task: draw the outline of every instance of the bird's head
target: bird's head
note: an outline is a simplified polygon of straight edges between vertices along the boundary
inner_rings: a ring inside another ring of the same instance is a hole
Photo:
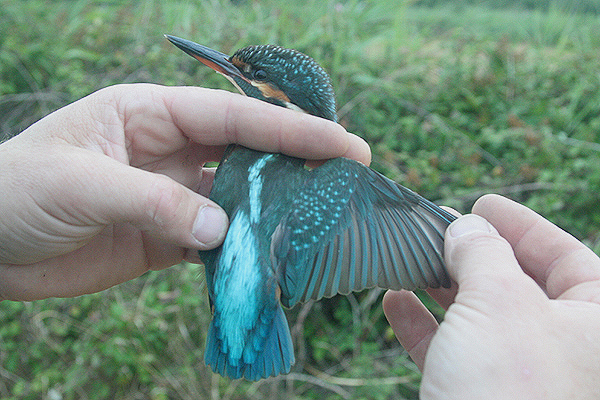
[[[167,39],[182,50],[226,77],[245,95],[285,107],[301,111],[330,120],[336,121],[335,98],[330,79],[326,71],[310,57],[297,51],[273,45],[263,45],[249,46],[236,51],[231,57],[222,53],[191,41],[172,36],[166,35]]]

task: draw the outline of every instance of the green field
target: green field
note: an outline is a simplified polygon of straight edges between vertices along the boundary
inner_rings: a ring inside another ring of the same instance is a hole
[[[396,1],[254,1],[119,1],[67,0],[53,2],[0,0],[0,139],[12,136],[49,112],[105,86],[125,82],[151,82],[167,85],[196,85],[234,90],[226,80],[183,54],[162,37],[165,32],[193,40],[228,53],[249,44],[275,43],[310,54],[330,72],[337,94],[340,123],[372,144],[373,167],[434,201],[467,212],[478,196],[495,191],[525,203],[578,237],[598,253],[600,245],[600,0],[574,1],[423,1],[401,4]],[[420,374],[396,341],[383,316],[379,290],[304,305],[288,311],[295,343],[297,362],[291,374],[255,383],[228,380],[211,374],[203,364],[204,335],[210,318],[199,266],[183,265],[152,273],[99,294],[27,303],[0,302],[0,399],[253,399],[276,398],[303,399],[417,399]]]

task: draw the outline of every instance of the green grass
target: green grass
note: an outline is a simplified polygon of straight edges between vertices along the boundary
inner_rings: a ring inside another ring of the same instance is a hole
[[[233,90],[226,80],[179,52],[162,37],[165,32],[188,38],[229,53],[247,44],[274,43],[301,50],[317,59],[331,74],[338,97],[339,120],[348,129],[366,138],[373,147],[374,167],[435,201],[467,212],[477,196],[490,192],[502,193],[524,203],[550,218],[598,251],[600,247],[600,212],[597,207],[600,177],[600,23],[592,0],[585,1],[585,12],[568,13],[560,2],[518,3],[519,8],[491,7],[484,2],[441,2],[401,7],[394,1],[308,1],[301,4],[277,1],[246,1],[237,6],[227,1],[103,1],[81,0],[52,2],[0,0],[0,123],[0,136],[9,137],[53,110],[105,86],[125,82],[152,82],[169,85],[189,84]],[[416,399],[420,376],[387,327],[380,305],[381,292],[373,291],[308,304],[289,311],[298,362],[291,375],[254,383],[234,382],[211,375],[202,362],[204,339],[210,313],[196,266],[184,265],[153,273],[101,293],[72,299],[54,299],[30,303],[0,303],[0,397],[10,399],[191,398]]]

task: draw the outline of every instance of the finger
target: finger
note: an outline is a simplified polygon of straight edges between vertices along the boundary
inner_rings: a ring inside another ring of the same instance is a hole
[[[458,290],[458,285],[453,281],[450,288],[429,288],[426,290],[429,295],[443,308],[447,310],[449,306],[453,303]]]
[[[69,204],[76,208],[80,205],[86,205],[85,209],[77,209],[83,225],[109,225],[114,223],[129,222],[143,231],[166,242],[182,247],[206,250],[215,247],[221,243],[225,235],[228,224],[227,215],[218,205],[168,177],[125,165],[106,156],[83,150],[66,148],[63,155],[82,164],[87,168],[74,168],[72,164],[65,173],[58,172],[47,191],[49,195],[63,190],[70,194]],[[77,153],[69,157],[68,152]]]
[[[419,369],[423,369],[425,357],[430,342],[437,330],[438,324],[434,317],[421,302],[414,293],[407,291],[389,291],[384,295],[383,304],[383,308],[387,319],[397,338],[400,343],[408,353]]]
[[[450,213],[456,217],[463,215],[460,213],[456,210],[450,207],[445,206],[441,206],[439,207]]]
[[[165,104],[169,104],[169,111],[177,127],[195,142],[212,145],[219,145],[231,143],[238,143],[257,150],[283,153],[293,156],[310,159],[327,159],[341,156],[355,159],[369,165],[371,157],[370,151],[366,142],[360,138],[345,131],[342,126],[331,121],[276,106],[251,98],[223,91],[189,87],[162,87]]]
[[[446,310],[454,301],[458,288],[455,282],[452,282],[451,288],[428,288],[426,291],[440,306]],[[441,208],[450,213],[456,217],[460,217],[461,215],[459,212],[452,208],[445,206],[441,206]]]
[[[195,191],[199,194],[205,197],[209,197],[211,191],[215,176],[216,168],[203,168],[201,171],[201,175],[200,184]]]
[[[129,160],[129,165],[167,176],[195,191],[204,183],[200,181],[206,177],[202,172],[202,166],[208,161],[220,161],[221,155],[213,159],[212,155],[215,151],[214,147],[189,144],[189,145],[164,157],[157,157],[151,162],[140,163],[140,156],[132,156]]]
[[[198,251],[193,249],[187,249],[184,255],[184,260],[189,263],[196,264],[203,264],[203,262],[200,256]]]
[[[184,255],[184,249],[166,243],[155,238],[144,238],[144,234],[129,224],[118,224],[107,227],[83,246],[71,252],[26,265],[0,265],[0,299],[7,299],[19,301],[30,301],[54,297],[72,297],[101,291],[139,276],[151,269],[161,269],[174,265],[181,261]]]
[[[520,275],[525,276],[520,268],[508,242],[499,235],[495,228],[479,215],[468,214],[460,217],[449,225],[445,235],[445,250],[444,255],[449,274],[458,284],[460,293],[467,284],[472,284],[476,287],[492,281],[503,281],[507,279],[518,279]]]
[[[161,239],[183,247],[205,250],[216,247],[223,241],[228,225],[228,218],[224,211],[215,203],[167,177],[160,175],[129,167],[124,166],[120,169],[128,170],[119,176],[118,183],[109,191],[113,193],[104,198],[107,215],[112,211],[114,217],[127,221],[131,221],[141,229]]]
[[[66,147],[61,154],[73,163],[80,162],[83,166],[69,165],[69,174],[61,172],[61,163],[56,163],[54,179],[47,179],[36,195],[39,204],[48,203],[47,198],[52,197],[51,204],[57,203],[58,207],[51,210],[53,216],[61,216],[59,237],[73,238],[67,244],[62,240],[56,245],[61,247],[30,260],[23,257],[16,261],[20,264],[26,261],[32,264],[10,266],[0,269],[0,296],[4,298],[30,300],[51,297],[69,297],[99,291],[136,277],[148,270],[165,268],[183,260],[185,248],[210,249],[221,243],[225,235],[228,223],[226,214],[217,205],[167,177],[124,165],[108,157],[89,151]],[[65,200],[59,196],[62,192],[70,194]],[[90,248],[101,249],[90,255]],[[35,263],[43,259],[43,263]]]
[[[511,245],[522,268],[538,282],[546,291],[551,298],[562,297],[588,299],[591,291],[596,294],[600,280],[600,260],[597,255],[575,238],[528,208],[501,196],[495,195],[488,195],[479,199],[473,207],[473,212],[482,216],[490,221],[498,231]]]

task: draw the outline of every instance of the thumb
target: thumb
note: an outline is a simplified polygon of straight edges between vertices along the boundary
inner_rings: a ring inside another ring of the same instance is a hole
[[[458,283],[459,287],[467,281],[473,279],[480,283],[482,278],[486,281],[501,279],[513,279],[516,274],[523,274],[510,245],[487,220],[477,215],[468,214],[458,218],[447,228],[445,236],[445,259],[449,274]]]
[[[107,157],[96,158],[93,172],[88,168],[81,178],[85,180],[87,189],[82,195],[89,198],[78,200],[83,204],[90,204],[96,215],[97,221],[107,224],[118,222],[128,222],[155,237],[182,247],[205,250],[218,246],[224,239],[228,225],[228,216],[217,204],[193,191],[167,176],[147,171],[126,165]],[[95,175],[99,179],[92,179]]]

